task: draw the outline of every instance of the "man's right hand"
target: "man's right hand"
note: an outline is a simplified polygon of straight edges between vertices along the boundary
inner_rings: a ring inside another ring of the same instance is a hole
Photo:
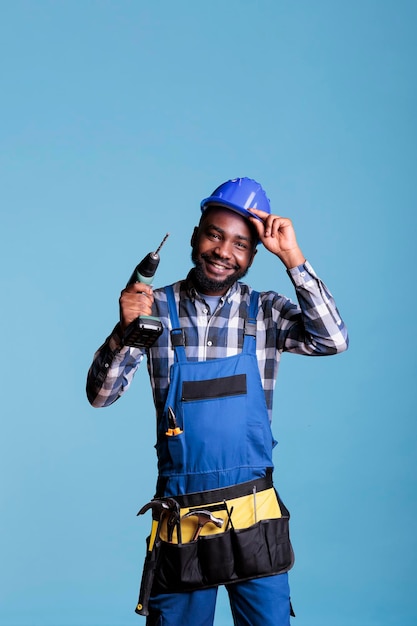
[[[122,292],[119,299],[120,319],[120,325],[123,332],[129,324],[139,316],[148,316],[152,314],[152,306],[154,301],[153,290],[151,286],[144,283],[137,282],[127,286]]]

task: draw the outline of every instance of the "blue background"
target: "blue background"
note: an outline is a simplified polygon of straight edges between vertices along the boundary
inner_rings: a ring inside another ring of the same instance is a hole
[[[137,262],[170,231],[155,282],[159,286],[183,277],[190,267],[189,238],[199,215],[199,202],[221,182],[234,176],[251,176],[263,183],[275,212],[292,218],[303,252],[330,287],[350,331],[350,351],[331,360],[284,356],[275,397],[276,483],[292,514],[292,534],[297,560],[291,579],[297,626],[414,626],[416,622],[416,413],[414,405],[416,363],[414,261],[416,238],[416,2],[412,0],[223,0],[199,1],[83,0],[0,2],[1,114],[0,194],[1,206],[2,380],[0,548],[0,624],[11,626],[125,626],[145,623],[134,614],[149,519],[136,519],[137,509],[154,494],[154,414],[145,366],[138,373],[130,392],[106,411],[91,409],[84,395],[85,376],[94,352],[117,320],[119,294]],[[257,289],[275,289],[293,297],[293,288],[282,266],[262,249],[247,279]],[[221,591],[215,626],[231,624],[225,593]]]

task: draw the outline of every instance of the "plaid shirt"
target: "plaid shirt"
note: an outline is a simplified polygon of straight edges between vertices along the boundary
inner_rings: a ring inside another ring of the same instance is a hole
[[[311,356],[322,356],[335,354],[346,350],[348,345],[347,331],[328,289],[317,276],[309,263],[287,271],[296,289],[298,305],[287,298],[273,291],[260,293],[257,319],[256,350],[261,378],[270,419],[272,415],[273,393],[281,355],[284,351]],[[221,299],[215,311],[211,312],[209,306],[193,287],[192,270],[186,280],[175,283],[173,287],[178,308],[180,324],[185,333],[187,358],[194,362],[231,356],[240,352],[243,344],[244,328],[252,289],[247,284],[236,282]],[[117,326],[96,353],[87,378],[87,396],[92,405],[96,407],[108,406],[118,399],[128,388],[138,367],[146,353],[140,349],[123,346]],[[162,415],[169,384],[170,367],[174,360],[174,351],[171,345],[169,332],[172,327],[169,317],[166,295],[164,289],[155,289],[153,314],[160,318],[165,331],[147,353],[148,371],[152,387],[157,416]]]

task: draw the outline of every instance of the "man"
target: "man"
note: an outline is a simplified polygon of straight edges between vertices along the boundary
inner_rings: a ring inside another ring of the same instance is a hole
[[[254,180],[242,178],[225,182],[201,203],[202,217],[191,238],[193,268],[186,279],[154,292],[150,286],[136,282],[122,291],[120,299],[120,321],[96,355],[88,375],[87,394],[93,407],[109,406],[126,391],[141,360],[147,356],[157,418],[158,480],[153,508],[154,520],[142,584],[151,596],[142,595],[136,612],[148,615],[147,626],[210,626],[213,622],[218,584],[226,585],[236,626],[289,626],[290,606],[287,572],[294,562],[288,532],[289,514],[272,485],[272,450],[275,444],[270,428],[273,390],[282,351],[314,356],[331,355],[344,351],[348,346],[347,332],[327,287],[319,280],[299,248],[291,220],[271,213],[270,204],[261,186]],[[273,291],[259,293],[240,281],[252,264],[260,243],[283,263],[294,286],[299,305]],[[160,317],[164,331],[149,349],[131,348],[122,343],[126,328],[140,315]]]

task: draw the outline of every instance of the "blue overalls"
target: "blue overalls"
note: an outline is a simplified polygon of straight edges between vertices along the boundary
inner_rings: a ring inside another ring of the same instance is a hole
[[[176,354],[170,373],[170,385],[164,412],[165,419],[158,424],[157,450],[159,475],[157,497],[172,497],[225,488],[262,478],[273,468],[272,451],[274,444],[256,356],[256,319],[259,293],[252,292],[245,328],[243,347],[239,355],[207,361],[189,362],[186,357],[182,331],[180,327],[173,289],[166,287],[169,313],[172,324],[171,339]],[[283,573],[234,583],[227,586],[235,624],[242,626],[289,626],[290,608],[287,573]],[[158,593],[151,597],[147,626],[210,626],[213,622],[217,586],[205,589],[175,593]]]

